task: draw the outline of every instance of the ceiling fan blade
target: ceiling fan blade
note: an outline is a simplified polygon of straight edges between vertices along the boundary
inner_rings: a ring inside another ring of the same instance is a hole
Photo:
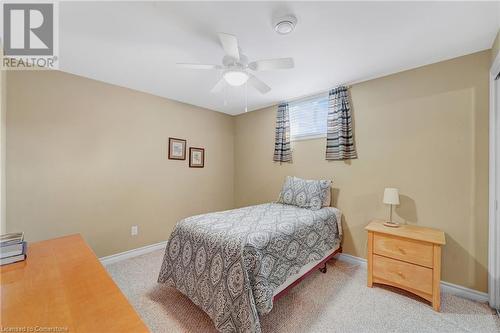
[[[222,66],[210,64],[206,64],[188,63],[177,63],[176,65],[179,67],[183,68],[196,69],[221,69],[222,67]]]
[[[226,88],[226,82],[224,78],[222,77],[215,85],[211,90],[211,93],[217,93],[221,91],[225,86]]]
[[[286,69],[293,68],[294,66],[294,62],[293,58],[276,58],[278,59],[274,59],[260,60],[249,63],[248,67],[251,69],[255,71],[260,71],[280,69]]]
[[[271,89],[269,86],[262,81],[256,77],[250,74],[249,75],[248,83],[258,90],[260,92],[263,94],[264,94],[268,93]]]
[[[238,61],[240,60],[240,56],[238,42],[237,37],[233,35],[219,32],[218,35],[223,48],[226,54],[231,57]]]

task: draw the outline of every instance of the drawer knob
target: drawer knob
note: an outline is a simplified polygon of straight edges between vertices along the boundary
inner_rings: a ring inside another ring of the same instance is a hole
[[[401,272],[397,272],[398,275],[402,278],[404,278],[404,274]]]
[[[403,253],[401,254],[406,254],[405,250],[401,248],[398,247],[399,252]]]

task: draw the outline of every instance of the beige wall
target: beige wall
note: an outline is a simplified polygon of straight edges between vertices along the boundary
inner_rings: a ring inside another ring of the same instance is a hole
[[[8,110],[7,115],[7,227],[9,231],[24,230],[28,240],[33,241],[78,232],[82,234],[98,255],[102,256],[165,240],[179,219],[195,214],[232,208],[233,202],[233,120],[230,116],[61,72],[35,71],[12,72],[7,73]],[[206,148],[205,169],[188,168],[188,161],[167,160],[168,136],[188,139],[188,145]],[[139,236],[130,236],[131,225],[139,225]]]
[[[491,53],[491,62],[493,63],[497,55],[500,51],[500,30],[499,30],[492,46]]]
[[[334,182],[334,204],[344,212],[344,252],[365,257],[367,235],[362,229],[371,218],[387,216],[387,207],[381,203],[383,188],[387,186],[400,187],[401,203],[394,216],[399,221],[444,229],[448,238],[443,253],[443,280],[484,291],[487,285],[488,121],[488,76],[491,54],[490,50],[357,84],[351,88],[359,159],[348,162],[324,161],[324,139],[294,142],[294,163],[280,165],[272,162],[274,138],[275,108],[269,108],[233,117],[134,91],[60,72],[8,72],[7,78],[7,227],[9,231],[24,230],[29,241],[49,238],[76,232],[82,233],[100,257],[167,239],[176,222],[184,216],[275,200],[285,175],[295,175],[308,178],[332,178]],[[207,156],[205,169],[189,169],[186,163],[166,159],[168,136],[187,138],[189,145],[206,147]],[[139,225],[139,237],[130,237],[130,226]]]
[[[344,253],[365,257],[367,237],[363,228],[371,218],[388,216],[388,207],[382,204],[383,187],[399,187],[401,194],[401,205],[395,209],[395,220],[418,225],[439,228],[446,232],[447,244],[443,251],[443,280],[483,291],[487,290],[488,206],[488,73],[490,62],[490,50],[357,84],[351,88],[356,140],[359,158],[348,162],[324,160],[325,140],[320,139],[294,142],[293,147],[293,163],[280,165],[272,162],[274,139],[275,111],[273,107],[237,116],[235,124],[235,192],[237,207],[276,200],[285,175],[294,175],[307,178],[328,178],[334,181],[334,204],[343,211],[344,241]]]

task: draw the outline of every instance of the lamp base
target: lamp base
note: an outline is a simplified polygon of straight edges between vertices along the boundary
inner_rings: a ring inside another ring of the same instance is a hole
[[[400,227],[400,224],[398,223],[396,223],[388,221],[386,222],[384,222],[383,225],[389,227],[395,228]]]

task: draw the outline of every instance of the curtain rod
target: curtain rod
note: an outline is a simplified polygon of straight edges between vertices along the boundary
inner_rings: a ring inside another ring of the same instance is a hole
[[[352,84],[348,84],[350,85],[339,85],[334,88],[331,88],[327,90],[311,94],[307,95],[303,95],[299,97],[293,98],[285,101],[281,101],[276,104],[278,105],[283,103],[287,103],[296,102],[301,100],[305,100],[312,99],[321,95],[329,93],[330,90],[335,89],[342,86],[347,87],[345,88],[350,89],[352,86]]]

